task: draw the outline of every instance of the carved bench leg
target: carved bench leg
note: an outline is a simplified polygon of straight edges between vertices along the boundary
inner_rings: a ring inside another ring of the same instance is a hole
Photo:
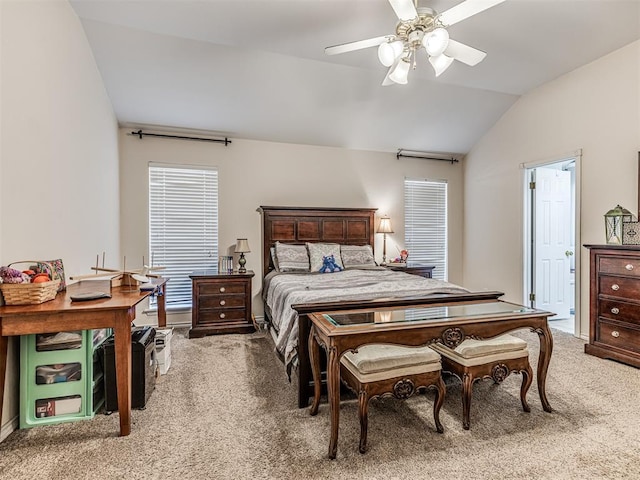
[[[529,389],[532,383],[533,377],[533,372],[531,367],[528,363],[526,370],[522,370],[523,381],[522,382],[520,395],[521,397],[521,401],[524,412],[530,412],[530,407],[527,401],[526,396]]]

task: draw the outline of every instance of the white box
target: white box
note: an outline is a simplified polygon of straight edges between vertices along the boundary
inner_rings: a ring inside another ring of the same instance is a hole
[[[155,339],[156,349],[163,349],[166,345],[170,347],[170,343],[173,335],[173,328],[169,328],[167,329],[156,329],[156,334]]]
[[[169,346],[167,346],[155,351],[159,370],[161,375],[166,374],[171,365],[171,351]]]
[[[159,370],[161,375],[166,374],[171,364],[171,341],[173,334],[173,328],[169,328],[167,329],[157,329],[156,332],[155,342],[156,348],[156,356]]]

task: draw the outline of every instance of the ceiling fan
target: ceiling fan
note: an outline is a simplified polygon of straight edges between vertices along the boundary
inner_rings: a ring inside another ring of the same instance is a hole
[[[418,52],[424,48],[428,59],[435,71],[436,77],[443,73],[455,59],[473,67],[485,58],[487,53],[449,38],[448,27],[505,1],[506,0],[466,0],[440,14],[428,7],[417,7],[413,0],[388,0],[399,19],[394,34],[327,47],[324,52],[329,55],[339,54],[361,49],[378,46],[378,57],[381,63],[389,69],[382,83],[383,86],[395,84],[407,84],[410,67],[416,68]]]

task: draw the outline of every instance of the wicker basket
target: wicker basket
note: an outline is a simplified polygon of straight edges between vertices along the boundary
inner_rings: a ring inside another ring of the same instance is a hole
[[[61,280],[57,278],[46,282],[34,283],[24,283],[14,284],[6,283],[0,284],[0,288],[6,305],[32,305],[39,304],[55,299]],[[19,262],[14,262],[8,265],[9,266],[19,263],[49,263],[47,262],[21,261]],[[55,272],[54,268],[50,268],[51,272]]]

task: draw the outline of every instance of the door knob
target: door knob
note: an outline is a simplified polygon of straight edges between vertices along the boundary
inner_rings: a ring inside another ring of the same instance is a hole
[[[568,257],[572,256],[574,254],[573,251],[569,250],[567,250],[566,252],[565,250],[565,255]]]

